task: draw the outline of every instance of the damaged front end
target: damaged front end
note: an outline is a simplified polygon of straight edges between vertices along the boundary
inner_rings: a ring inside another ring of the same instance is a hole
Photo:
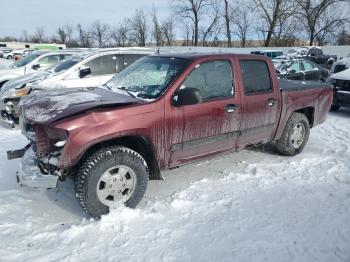
[[[58,180],[65,178],[64,173],[58,166],[60,156],[66,140],[67,138],[67,133],[65,130],[57,129],[40,125],[31,125],[24,123],[21,118],[20,123],[23,134],[29,139],[30,143],[23,149],[7,152],[7,156],[9,160],[18,158],[22,158],[21,160],[20,169],[17,173],[17,180],[20,185],[39,188],[56,188]]]

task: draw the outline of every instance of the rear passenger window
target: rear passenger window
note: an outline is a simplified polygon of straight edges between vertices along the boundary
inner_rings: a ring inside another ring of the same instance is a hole
[[[182,85],[181,88],[197,88],[202,96],[202,100],[205,101],[230,97],[233,96],[234,91],[233,86],[233,77],[231,65],[230,61],[213,61],[211,62],[206,62],[199,65],[192,71]]]
[[[244,91],[246,95],[250,95],[262,93],[272,92],[272,88],[270,76],[269,71],[267,65],[264,61],[255,61],[251,60],[249,61],[240,61],[240,65],[243,81]]]

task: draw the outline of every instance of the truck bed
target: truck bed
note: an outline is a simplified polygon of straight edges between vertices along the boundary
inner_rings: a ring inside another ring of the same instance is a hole
[[[324,83],[320,81],[305,81],[289,80],[281,79],[280,81],[280,85],[281,91],[296,91],[305,90],[314,89],[331,88],[332,86],[328,83]]]

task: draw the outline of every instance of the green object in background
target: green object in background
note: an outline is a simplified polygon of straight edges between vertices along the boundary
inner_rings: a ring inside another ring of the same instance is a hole
[[[36,50],[59,50],[59,47],[53,44],[52,45],[48,44],[44,45],[37,45],[33,48]]]

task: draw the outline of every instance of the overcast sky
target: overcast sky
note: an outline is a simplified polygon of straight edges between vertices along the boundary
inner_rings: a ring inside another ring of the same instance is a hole
[[[36,26],[44,26],[47,34],[51,35],[56,31],[57,27],[66,24],[71,24],[75,25],[79,23],[83,25],[87,25],[97,20],[112,25],[117,25],[123,18],[132,16],[136,8],[147,8],[149,11],[152,7],[152,4],[157,7],[160,18],[166,18],[169,14],[169,0],[9,0],[3,1],[0,5],[0,37],[7,36],[21,36],[24,29],[29,33],[33,32]]]

